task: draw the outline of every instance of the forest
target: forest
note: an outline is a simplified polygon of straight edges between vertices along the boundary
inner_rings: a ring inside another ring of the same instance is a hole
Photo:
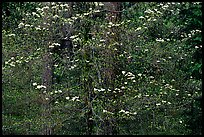
[[[202,135],[202,9],[202,2],[2,2],[2,121],[2,135],[8,135]]]

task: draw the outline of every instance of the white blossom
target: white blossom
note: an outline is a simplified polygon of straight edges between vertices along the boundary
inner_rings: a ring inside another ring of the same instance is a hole
[[[22,28],[24,25],[25,24],[21,22],[18,26],[18,28]]]
[[[164,42],[164,40],[160,38],[158,39],[157,37],[156,40],[158,42]]]
[[[160,103],[155,104],[158,106],[162,104]]]
[[[75,97],[72,98],[72,101],[74,101],[80,97],[75,96]]]
[[[78,35],[74,35],[69,38],[74,39],[78,37]]]
[[[54,45],[49,45],[49,48],[54,48]]]
[[[153,11],[149,9],[144,12],[145,13],[153,13]]]
[[[35,27],[36,30],[41,30],[41,28],[39,27]]]
[[[141,30],[141,27],[139,27],[135,30]]]
[[[141,77],[143,75],[140,73],[137,75]]]
[[[85,16],[91,14],[89,13],[84,13]]]
[[[166,101],[162,100],[162,103],[166,103]]]
[[[9,36],[15,36],[13,37],[17,36],[14,34],[10,34],[7,36],[11,37]]]
[[[104,114],[105,113],[109,112],[107,110],[103,110]]]
[[[98,5],[101,6],[105,5],[101,2],[100,1]]]
[[[43,85],[39,85],[38,84],[37,89],[45,88],[47,87]]]
[[[60,16],[57,15],[53,16],[54,19],[59,18],[59,17]]]
[[[94,88],[94,91],[98,91],[98,89]]]
[[[42,9],[37,7],[36,10],[38,11],[42,11]]]
[[[49,9],[49,7],[47,6],[45,7],[43,7],[42,10],[45,11]]]
[[[100,12],[100,10],[96,10],[93,12],[97,12],[95,13]]]
[[[142,16],[139,17],[140,19],[145,17]]]
[[[124,85],[123,87],[122,85],[121,89],[125,89]]]
[[[148,78],[152,79],[155,77],[151,76]]]
[[[168,102],[169,106],[171,103],[172,102]]]
[[[33,86],[36,86],[37,85],[36,81],[34,84],[33,82]]]
[[[119,113],[125,113],[125,110],[120,110]]]

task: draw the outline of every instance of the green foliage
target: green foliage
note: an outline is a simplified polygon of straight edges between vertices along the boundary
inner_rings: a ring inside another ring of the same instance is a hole
[[[60,2],[34,3],[30,2],[18,3],[3,3],[2,49],[2,124],[3,134],[40,134],[42,131],[42,125],[51,125],[53,131],[52,134],[59,135],[75,135],[94,134],[106,134],[108,129],[117,134],[126,135],[130,134],[137,135],[188,135],[201,134],[201,106],[199,101],[193,100],[202,94],[201,90],[202,64],[202,37],[201,33],[202,21],[201,3],[193,2],[140,2],[136,3],[132,2],[122,2],[121,19],[115,23],[107,19],[109,11],[104,10],[106,6],[100,2],[69,2],[71,3]],[[53,80],[52,89],[47,92],[45,86],[41,84],[44,64],[43,57],[45,53],[51,54],[52,60]],[[54,49],[60,47],[60,39],[68,37],[72,40],[74,56],[68,56],[66,49],[55,52]],[[50,114],[46,117],[41,114],[47,110],[42,107],[46,101],[50,108]],[[89,122],[93,120],[92,131],[89,131]],[[115,74],[111,73],[112,67]],[[107,81],[110,77],[111,81]]]

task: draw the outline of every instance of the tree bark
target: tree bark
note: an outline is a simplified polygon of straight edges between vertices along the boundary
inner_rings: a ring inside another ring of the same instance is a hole
[[[50,118],[51,117],[50,106],[49,102],[50,96],[48,93],[49,92],[52,90],[52,79],[53,75],[52,70],[52,57],[49,52],[47,53],[45,53],[43,57],[43,62],[44,64],[43,69],[44,67],[42,78],[42,85],[43,85],[47,88],[43,91],[42,92],[44,93],[41,93],[42,101],[43,99],[42,106],[42,119],[43,123],[42,128],[42,135],[50,135],[52,134],[52,130]]]
[[[104,86],[106,90],[110,89],[112,90],[108,93],[106,93],[107,95],[104,101],[104,103],[109,102],[109,99],[115,99],[115,101],[117,97],[114,97],[113,93],[112,92],[115,88],[114,82],[118,73],[118,62],[116,58],[118,56],[118,52],[116,52],[112,49],[116,48],[119,50],[120,46],[119,43],[117,44],[113,44],[119,42],[119,38],[118,29],[111,28],[107,30],[107,31],[104,37],[105,40],[108,48],[105,49],[102,54],[106,60],[106,62],[105,66],[102,71],[103,83],[103,88]],[[110,22],[114,24],[118,22],[120,20],[121,16],[121,12],[119,12],[121,7],[121,3],[119,2],[104,2],[104,6],[106,11],[108,12],[107,15],[106,19]],[[115,117],[113,118],[106,117],[104,124],[104,134],[109,135],[114,135],[118,134],[117,125],[117,114],[118,108],[113,108],[116,106],[112,106],[108,105],[106,109],[111,112],[114,113]],[[112,47],[109,47],[109,45],[112,45]],[[107,32],[110,32],[109,35]]]
[[[50,53],[49,49],[49,45],[51,42],[49,39],[47,42],[44,37],[44,41],[46,41],[44,46],[45,46],[45,52],[42,59],[43,63],[42,83],[42,84],[47,88],[42,90],[44,91],[41,91],[41,96],[40,94],[42,101],[41,107],[42,111],[41,117],[42,115],[42,129],[41,134],[44,135],[51,135],[52,133],[51,120],[50,122],[51,116],[50,106],[49,102],[50,96],[48,93],[49,92],[52,90],[52,82],[53,72],[52,67],[53,69],[53,64],[52,55]],[[48,22],[49,24],[49,18],[48,11],[44,11],[45,13],[44,17],[43,17],[47,24]],[[45,6],[50,6],[50,3],[48,2],[43,4],[45,4]],[[43,24],[41,25],[46,28],[47,28],[47,26]],[[53,36],[52,33],[51,36]]]

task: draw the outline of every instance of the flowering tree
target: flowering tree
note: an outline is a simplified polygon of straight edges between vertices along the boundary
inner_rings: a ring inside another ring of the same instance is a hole
[[[51,2],[33,3],[27,2],[25,3],[4,3],[3,13],[2,46],[2,90],[3,108],[2,112],[3,134],[89,134],[133,134],[137,135],[158,134],[201,134],[201,114],[199,101],[195,100],[198,96],[202,96],[201,89],[202,64],[201,3],[197,2],[154,2],[150,3],[110,2]]]

